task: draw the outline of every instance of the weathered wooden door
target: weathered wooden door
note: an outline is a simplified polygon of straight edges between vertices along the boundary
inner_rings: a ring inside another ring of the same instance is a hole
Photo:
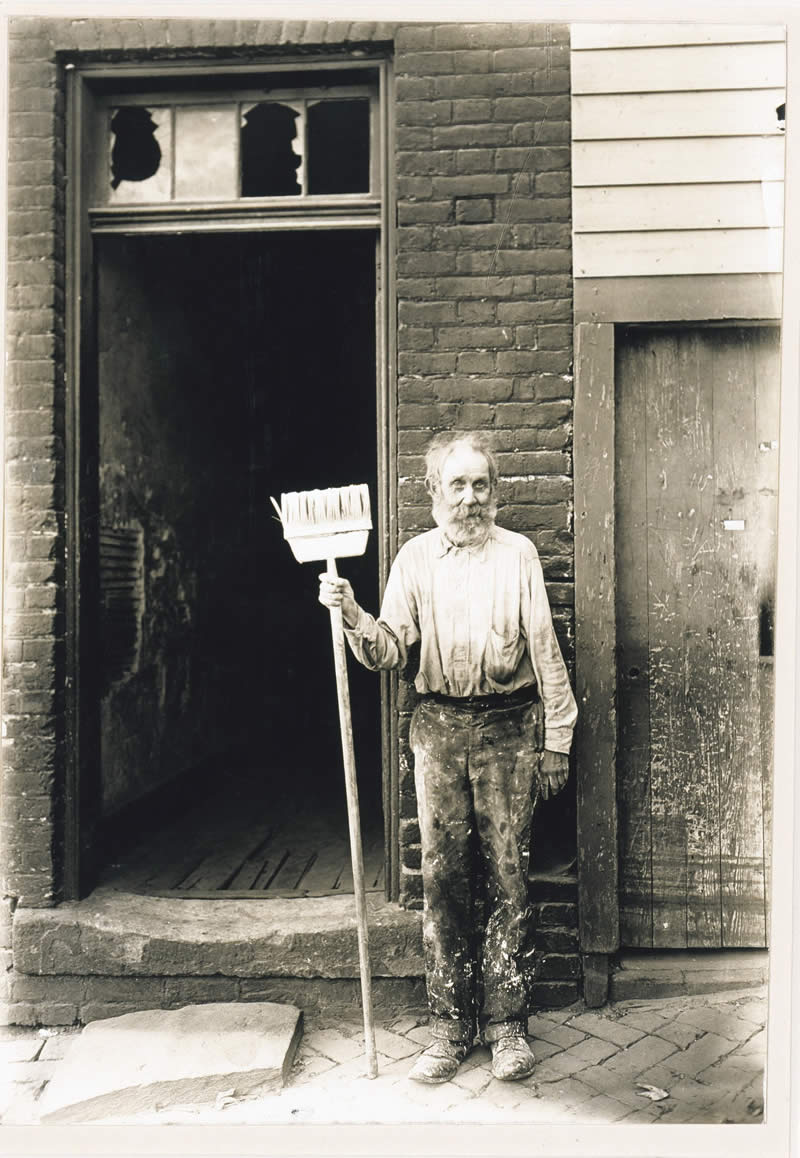
[[[775,570],[779,378],[779,336],[774,328],[727,327],[699,329],[631,329],[618,336],[616,371],[616,525],[618,681],[618,777],[621,945],[631,947],[753,947],[766,945],[769,884],[773,595]]]

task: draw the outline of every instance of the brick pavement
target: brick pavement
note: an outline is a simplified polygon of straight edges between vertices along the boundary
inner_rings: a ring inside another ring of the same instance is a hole
[[[488,1049],[476,1047],[451,1083],[433,1087],[411,1082],[407,1075],[416,1055],[428,1039],[423,1011],[410,1010],[376,1028],[380,1076],[372,1082],[365,1077],[359,1017],[309,1017],[289,1084],[279,1093],[259,1098],[231,1099],[221,1107],[174,1106],[123,1120],[133,1124],[215,1124],[469,1122],[548,1123],[754,1123],[762,1121],[766,1036],[766,988],[689,997],[617,1002],[599,1011],[586,1011],[582,1005],[540,1013],[530,1019],[529,1030],[539,1063],[533,1077],[521,1083],[500,1083],[491,1077]],[[72,1031],[7,1029],[0,1031],[0,1060],[3,1064],[0,1103],[3,1124],[36,1124],[41,1094],[67,1052]],[[655,1102],[641,1095],[641,1081],[668,1091],[667,1097]]]

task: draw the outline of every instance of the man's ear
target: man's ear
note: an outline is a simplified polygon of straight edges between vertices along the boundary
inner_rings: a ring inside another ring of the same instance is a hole
[[[434,499],[438,496],[439,490],[438,480],[426,478],[424,481],[425,488],[429,496]]]

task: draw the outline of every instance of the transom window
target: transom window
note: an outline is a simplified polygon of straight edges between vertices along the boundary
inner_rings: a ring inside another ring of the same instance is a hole
[[[174,218],[171,209],[189,221],[205,211],[218,217],[223,206],[238,216],[246,211],[304,214],[326,209],[329,214],[357,209],[376,212],[380,198],[379,107],[377,77],[369,70],[348,69],[340,72],[319,70],[246,77],[238,89],[223,88],[220,77],[200,89],[185,86],[164,91],[109,92],[98,96],[94,118],[95,140],[90,213],[93,228],[105,232],[116,225]]]

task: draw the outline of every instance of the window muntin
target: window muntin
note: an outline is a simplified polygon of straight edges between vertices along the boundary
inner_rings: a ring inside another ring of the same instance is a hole
[[[99,131],[105,134],[107,147],[98,151],[101,161],[95,174],[93,203],[96,207],[196,202],[201,203],[285,199],[300,204],[315,197],[355,199],[377,197],[377,90],[371,86],[331,86],[319,89],[279,90],[230,94],[228,101],[220,93],[141,94],[104,98]]]

